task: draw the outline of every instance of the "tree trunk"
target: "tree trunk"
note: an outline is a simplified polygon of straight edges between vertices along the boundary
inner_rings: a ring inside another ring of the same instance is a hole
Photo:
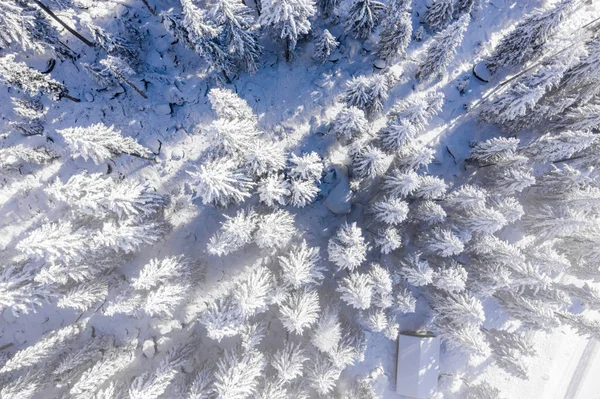
[[[148,0],[142,0],[142,1],[148,9],[154,16],[158,16],[158,14],[156,10],[152,7],[150,5],[147,1]]]
[[[75,30],[69,26],[59,18],[46,6],[37,0],[31,0],[45,12],[57,22],[72,34],[88,46],[93,47],[96,45],[81,35]]]

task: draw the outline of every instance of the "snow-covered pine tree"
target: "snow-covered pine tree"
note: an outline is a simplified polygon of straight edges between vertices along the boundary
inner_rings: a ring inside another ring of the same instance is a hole
[[[260,25],[272,29],[279,37],[285,41],[285,50],[286,60],[291,60],[299,38],[309,33],[311,29],[311,24],[309,20],[316,12],[316,8],[313,0],[261,0],[261,14],[259,20]]]
[[[562,78],[568,69],[576,64],[585,53],[585,48],[582,42],[575,42],[562,51],[544,59],[533,68],[520,75],[504,90],[487,100],[478,108],[478,118],[485,122],[501,124],[504,131],[517,131],[523,128],[542,124],[555,105],[544,104],[544,96],[554,88],[559,85]]]
[[[319,356],[314,360],[313,360],[307,370],[308,373],[307,378],[311,387],[315,389],[319,395],[326,397],[330,395],[332,390],[335,388],[338,379],[342,371],[336,366],[325,356]]]
[[[340,140],[349,142],[355,139],[359,139],[369,133],[369,125],[364,112],[360,109],[354,106],[344,107],[337,115],[333,121],[331,130],[336,136]]]
[[[437,228],[436,227],[424,234],[422,241],[425,253],[432,254],[443,257],[448,257],[462,253],[464,249],[464,245],[459,238],[449,229]]]
[[[470,157],[482,165],[501,163],[513,157],[517,151],[520,141],[518,138],[495,137],[484,141],[477,142],[473,147],[470,153]]]
[[[257,351],[244,352],[237,348],[232,350],[226,350],[218,362],[214,377],[214,388],[217,398],[222,399],[244,399],[252,397],[258,386],[258,380],[261,375],[266,364],[266,362],[263,354]]]
[[[418,133],[425,131],[429,120],[439,113],[443,108],[445,96],[442,92],[435,91],[431,91],[424,94],[420,94],[412,95],[408,97],[397,101],[389,113],[389,120],[399,122],[404,120],[415,128]]]
[[[392,156],[389,156],[373,144],[357,143],[352,152],[352,170],[359,178],[368,178],[373,179],[384,174],[389,167],[392,161]]]
[[[42,165],[47,164],[58,157],[58,155],[48,148],[44,147],[27,147],[21,144],[0,149],[0,168],[7,170],[16,170],[28,164],[37,164]]]
[[[451,261],[449,265],[443,267],[436,271],[433,283],[434,286],[439,289],[450,292],[460,292],[465,290],[468,276],[467,271],[455,261]]]
[[[411,313],[415,313],[416,304],[416,300],[411,291],[405,288],[401,288],[395,295],[394,299],[393,308],[394,311],[402,314]]]
[[[378,264],[374,263],[371,266],[369,274],[373,283],[373,293],[374,293],[372,302],[379,308],[386,309],[392,306],[393,300],[392,294],[393,288],[393,283],[391,275],[389,271]]]
[[[455,293],[442,296],[436,296],[433,301],[433,306],[440,318],[446,319],[450,323],[456,326],[467,325],[471,325],[480,326],[485,320],[485,313],[481,301],[468,293]]]
[[[70,389],[69,393],[74,396],[87,397],[93,397],[106,382],[122,371],[136,359],[134,355],[137,344],[137,340],[129,342],[126,346],[115,348],[111,348],[103,354],[103,357],[82,373]]]
[[[285,284],[295,289],[298,289],[305,285],[317,285],[324,278],[323,273],[325,270],[319,263],[320,259],[318,247],[309,247],[304,239],[301,244],[293,246],[286,254],[279,257],[279,264],[281,268],[281,276]]]
[[[321,157],[315,152],[309,152],[311,153],[306,153],[301,156],[297,156],[296,154],[291,154],[290,161],[292,165],[290,169],[290,174],[294,177],[304,180],[315,180],[317,181],[321,179],[323,168],[323,163]]]
[[[271,213],[259,216],[257,224],[257,229],[254,235],[254,239],[257,245],[261,248],[284,248],[289,242],[297,230],[294,225],[294,216],[287,211],[281,209]]]
[[[417,198],[427,199],[425,200],[441,199],[445,195],[447,187],[443,179],[434,176],[426,175],[420,175],[419,178],[420,182],[418,187],[413,195]]]
[[[33,366],[37,364],[43,364],[47,362],[58,355],[62,350],[66,348],[69,342],[75,340],[85,329],[89,319],[84,319],[83,321],[69,325],[58,330],[50,332],[34,344],[18,351],[6,362],[0,370],[0,373],[5,373],[15,371]]]
[[[303,365],[308,359],[306,352],[300,344],[287,340],[283,348],[278,350],[273,356],[270,362],[271,366],[276,370],[278,379],[287,383],[292,381],[303,375]]]
[[[478,11],[482,8],[481,0],[457,0],[454,5],[454,13],[455,17],[459,17],[459,16],[464,14],[468,14],[472,16]]]
[[[99,173],[90,174],[86,173],[80,173],[70,177],[66,183],[61,183],[58,179],[52,184],[46,187],[45,192],[54,199],[73,206],[78,211],[90,216],[103,217],[115,215],[121,218],[136,216],[151,216],[163,209],[166,204],[167,198],[153,190],[148,186],[133,180],[125,180],[118,182],[111,178],[103,176]]]
[[[383,109],[383,102],[388,98],[389,83],[384,75],[362,76],[353,77],[346,85],[346,89],[344,93],[344,98],[348,105],[356,107],[364,111],[367,117],[371,118]]]
[[[15,248],[20,251],[34,258],[44,259],[50,261],[59,261],[65,263],[77,262],[82,260],[89,250],[88,233],[82,229],[75,229],[70,221],[65,222],[49,223],[44,224],[28,233],[27,236],[17,243]]]
[[[242,248],[253,241],[253,234],[257,227],[257,216],[253,209],[239,210],[234,217],[225,216],[226,220],[222,224],[218,232],[210,238],[207,248],[208,253],[212,255],[222,256],[238,250]]]
[[[257,119],[252,109],[245,100],[239,97],[236,93],[231,90],[223,88],[214,88],[209,91],[208,96],[212,108],[220,119],[234,120],[238,119],[243,120],[256,127]]]
[[[547,43],[558,30],[563,22],[575,11],[578,4],[578,0],[563,0],[547,10],[536,10],[529,16],[517,24],[517,26],[506,35],[502,39],[492,54],[486,61],[486,65],[489,71],[494,74],[500,69],[504,67],[515,67],[526,63],[534,59],[543,53]]]
[[[40,93],[48,95],[53,99],[57,100],[63,97],[76,101],[80,101],[68,95],[68,91],[64,85],[48,76],[29,67],[23,62],[15,61],[15,54],[6,54],[0,58],[0,83],[4,84],[27,93],[32,96],[38,95]]]
[[[355,269],[363,263],[366,259],[366,254],[369,248],[368,244],[366,243],[361,230],[355,222],[351,224],[344,223],[329,241],[328,246],[328,250],[329,260],[335,264],[341,269],[347,269],[351,271]]]
[[[62,135],[73,156],[80,156],[86,160],[91,159],[94,163],[99,164],[108,160],[115,156],[123,154],[132,155],[143,158],[147,158],[151,155],[150,151],[131,138],[122,136],[120,130],[116,130],[113,126],[107,126],[102,123],[97,123],[84,128],[80,126],[56,131]]]
[[[282,144],[278,142],[257,139],[245,150],[243,152],[245,160],[245,168],[255,176],[263,176],[270,173],[277,173],[286,167],[286,156],[282,147]]]
[[[46,301],[50,300],[52,296],[52,292],[47,285],[32,283],[36,269],[30,265],[24,265],[9,265],[5,267],[0,275],[0,312],[8,308],[16,318],[21,314],[26,314],[37,309]]]
[[[388,192],[391,196],[400,198],[409,196],[415,192],[419,187],[421,180],[418,174],[412,170],[406,171],[399,169],[394,169],[391,173],[384,178],[383,185],[383,189]]]
[[[184,45],[197,53],[206,60],[209,68],[216,70],[224,75],[225,80],[229,81],[229,76],[233,75],[235,71],[235,67],[225,48],[219,41],[219,36],[220,30],[208,17],[208,11],[200,8],[190,0],[180,0],[182,7],[182,15],[176,15],[169,13],[163,13],[163,22],[166,28],[178,39],[182,41]]]
[[[192,347],[189,345],[180,345],[170,349],[159,363],[158,367],[149,372],[145,372],[139,375],[132,381],[128,391],[130,399],[157,399],[162,396],[180,372],[181,367],[192,353]]]
[[[597,144],[598,138],[595,134],[588,130],[572,131],[568,130],[554,134],[546,133],[534,142],[527,146],[526,150],[531,159],[539,163],[554,162],[561,160],[565,160]]]
[[[15,121],[11,121],[9,125],[13,126],[23,134],[27,136],[38,135],[42,135],[44,131],[44,117],[48,110],[44,107],[39,98],[17,98],[12,98],[13,112],[22,120]]]
[[[291,196],[290,186],[290,182],[284,178],[284,176],[280,174],[272,174],[262,179],[258,182],[257,191],[260,201],[270,207],[275,207],[279,205],[283,206],[287,204],[288,200],[287,197]]]
[[[431,7],[427,11],[425,18],[426,22],[432,30],[437,31],[441,30],[447,27],[453,17],[454,11],[454,0],[435,0]]]
[[[339,314],[339,310],[336,306],[330,305],[326,307],[314,328],[312,333],[311,340],[312,344],[320,351],[324,353],[330,353],[336,349],[342,338],[342,327],[339,321],[338,312]]]
[[[348,276],[344,277],[339,283],[339,287],[335,290],[340,293],[341,299],[350,306],[356,309],[360,309],[364,310],[370,308],[373,295],[373,282],[371,276],[367,274],[363,274],[356,272],[351,272]]]
[[[274,285],[274,279],[270,270],[264,266],[259,266],[251,269],[244,278],[235,285],[232,296],[240,314],[246,318],[265,311],[268,305],[272,300]]]
[[[339,46],[339,42],[335,38],[327,29],[324,29],[323,33],[315,43],[314,58],[323,63],[329,60],[329,58],[334,50]]]
[[[381,17],[381,13],[385,10],[386,6],[382,3],[375,0],[356,0],[352,5],[348,13],[347,19],[345,23],[347,32],[351,32],[355,38],[363,40],[367,39],[374,30]]]
[[[447,215],[446,211],[438,204],[436,202],[428,200],[420,201],[420,202],[412,215],[412,221],[414,222],[423,223],[429,226],[436,224],[441,223],[446,219]]]
[[[106,278],[100,278],[89,282],[85,282],[67,291],[57,302],[57,306],[60,308],[71,308],[81,312],[83,312],[106,299],[109,287],[109,280]]]
[[[407,219],[409,210],[408,203],[397,197],[388,197],[374,203],[372,206],[372,211],[375,216],[375,219],[380,222],[391,225],[398,225]]]
[[[222,28],[219,39],[223,47],[227,50],[228,56],[232,58],[243,69],[251,73],[258,71],[258,63],[262,48],[258,43],[254,18],[251,11],[242,1],[236,0],[217,0],[210,11],[211,18],[216,24]]]
[[[402,238],[399,233],[397,228],[390,226],[385,228],[378,231],[375,238],[375,242],[376,246],[380,248],[380,251],[384,254],[388,254],[402,246]]]
[[[226,337],[231,337],[240,334],[247,320],[242,316],[236,303],[229,296],[224,298],[207,301],[206,310],[202,312],[199,318],[199,322],[206,328],[208,338],[215,340],[219,342]]]
[[[319,192],[319,188],[316,185],[315,181],[310,180],[292,179],[289,184],[289,188],[290,194],[289,204],[295,207],[304,207],[308,205],[314,201]]]
[[[282,323],[288,332],[302,335],[305,329],[309,327],[318,320],[320,309],[318,292],[305,287],[288,295],[279,307],[280,319]]]
[[[243,156],[248,152],[259,135],[259,131],[252,123],[248,123],[247,119],[226,119],[218,119],[212,122],[205,131],[207,137],[212,149],[217,155],[228,156]]]
[[[446,68],[456,53],[456,50],[462,41],[464,34],[468,27],[470,20],[469,15],[463,15],[462,17],[439,33],[434,36],[433,41],[428,48],[423,64],[419,68],[417,75],[418,79],[423,82],[430,81],[445,72]]]
[[[101,250],[109,250],[117,254],[122,253],[126,254],[133,253],[139,250],[142,245],[149,245],[158,242],[167,232],[168,227],[163,221],[151,221],[137,220],[132,218],[124,222],[107,221],[103,223],[101,230],[96,231],[90,238],[91,242],[91,248],[96,251]]]
[[[212,374],[211,370],[205,367],[202,367],[192,380],[187,388],[186,393],[187,394],[186,399],[203,399],[209,397],[213,394],[213,389],[212,385],[213,381]]]
[[[171,256],[160,260],[155,258],[150,260],[141,270],[139,276],[132,280],[131,285],[135,290],[149,290],[162,284],[169,281],[188,281],[192,276],[192,265],[190,261],[181,256]]]
[[[401,264],[400,275],[407,280],[408,283],[416,287],[428,285],[433,283],[434,273],[427,260],[422,260],[420,254],[415,253],[406,256],[404,260]]]
[[[250,191],[253,186],[251,179],[244,174],[241,170],[237,169],[235,161],[226,159],[218,159],[204,163],[195,169],[197,170],[187,172],[193,179],[196,186],[194,198],[200,198],[204,204],[213,204],[222,207],[227,207],[229,204],[242,202],[245,198],[250,197]]]
[[[399,150],[396,154],[397,156],[397,163],[408,169],[416,170],[422,167],[426,167],[433,161],[435,152],[433,148],[428,147],[416,139],[414,142],[410,142]]]
[[[412,19],[409,10],[411,4],[403,4],[402,7],[395,5],[391,8],[382,23],[382,29],[380,33],[380,40],[377,45],[376,54],[382,59],[386,61],[390,61],[397,56],[404,53],[410,42],[412,37]]]

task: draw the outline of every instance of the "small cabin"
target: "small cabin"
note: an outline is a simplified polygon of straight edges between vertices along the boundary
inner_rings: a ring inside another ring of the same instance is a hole
[[[435,393],[437,389],[439,372],[440,340],[434,334],[427,332],[404,332],[399,334],[398,343],[397,373],[396,382],[396,392],[409,398],[422,399],[426,399],[432,397]]]

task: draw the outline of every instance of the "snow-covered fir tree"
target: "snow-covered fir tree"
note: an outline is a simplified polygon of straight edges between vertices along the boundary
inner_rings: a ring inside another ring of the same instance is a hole
[[[352,4],[345,22],[346,27],[346,31],[352,33],[354,37],[364,40],[368,38],[374,30],[381,17],[382,12],[385,10],[385,5],[382,3],[375,0],[357,0]]]
[[[399,198],[393,197],[385,198],[373,204],[372,209],[377,220],[383,223],[393,225],[397,225],[406,220],[409,210],[407,203]]]
[[[470,22],[470,17],[464,14],[462,17],[439,33],[434,36],[433,41],[428,48],[425,58],[418,71],[417,76],[420,81],[426,82],[431,80],[444,73],[447,67],[456,53],[456,51],[461,42]]]
[[[221,358],[216,365],[214,388],[217,397],[223,399],[230,398],[241,399],[250,398],[256,392],[258,385],[258,380],[261,375],[266,364],[265,358],[263,354],[257,351],[244,352],[237,348],[230,350],[226,350]]]
[[[84,127],[80,126],[72,128],[68,128],[56,131],[63,137],[71,152],[75,156],[80,156],[86,160],[90,159],[97,164],[104,162],[114,157],[122,154],[133,155],[141,157],[147,157],[151,155],[150,151],[131,138],[122,136],[120,131],[115,129],[114,126],[107,126],[101,123]]]
[[[295,50],[298,40],[303,36],[309,33],[311,29],[311,24],[309,20],[316,12],[315,4],[310,0],[286,0],[282,1],[268,0],[261,0],[261,12],[259,22],[261,26],[270,28],[278,37],[284,41],[286,60],[290,60]]]
[[[341,269],[347,269],[351,271],[355,269],[363,263],[366,259],[366,254],[369,248],[368,244],[366,243],[361,230],[356,223],[349,224],[344,223],[329,241],[328,246],[328,250],[329,260],[335,264]]]
[[[562,22],[567,18],[576,10],[578,0],[563,0],[547,10],[537,10],[522,21],[501,40],[490,57],[486,61],[486,66],[493,75],[500,69],[504,67],[513,67],[522,65],[542,54],[548,42],[560,27]]]
[[[327,358],[323,356],[319,356],[316,360],[313,360],[308,368],[308,375],[307,377],[310,385],[321,395],[328,396],[335,387],[340,374],[341,374],[341,370],[336,366]]]
[[[271,174],[264,178],[258,182],[257,191],[260,201],[270,207],[274,207],[278,205],[286,205],[288,201],[288,197],[291,195],[290,186],[290,182],[283,177],[285,176],[278,174]]]
[[[254,234],[254,239],[257,245],[262,248],[284,248],[289,242],[293,236],[297,231],[294,225],[294,216],[284,210],[277,210],[275,212],[260,216],[258,220],[256,232]]]
[[[360,109],[354,106],[342,108],[332,123],[332,132],[336,134],[336,136],[339,140],[350,141],[355,139],[359,139],[364,136],[369,132],[369,125],[364,112]]]
[[[448,25],[452,19],[454,12],[454,0],[435,0],[431,7],[427,11],[425,18],[426,22],[432,30],[437,31],[444,29]]]
[[[314,58],[318,60],[323,63],[329,60],[332,53],[339,45],[339,43],[333,35],[328,31],[330,30],[325,29],[322,34],[319,38],[315,43]]]
[[[193,178],[196,185],[195,190],[195,198],[200,198],[204,204],[212,204],[225,207],[233,203],[238,203],[250,196],[250,190],[254,186],[251,179],[244,174],[242,170],[236,168],[236,164],[231,160],[218,159],[201,165],[193,171],[188,171],[188,174]]]
[[[317,284],[324,278],[323,272],[326,270],[320,264],[320,260],[319,249],[315,247],[309,247],[304,240],[301,244],[293,246],[287,254],[279,257],[279,264],[281,268],[281,275],[284,283],[297,290],[304,285]]]
[[[48,76],[29,67],[23,62],[15,61],[15,54],[6,54],[0,58],[0,83],[10,86],[34,96],[40,93],[48,95],[53,99],[59,99],[68,95],[68,91],[64,85]]]
[[[280,319],[285,328],[291,333],[302,335],[305,329],[309,327],[318,320],[320,310],[319,297],[316,291],[309,289],[305,288],[292,292],[279,307]]]
[[[313,330],[311,340],[314,346],[320,351],[324,353],[330,353],[336,349],[342,338],[342,327],[338,315],[339,309],[331,305],[325,308]]]
[[[353,151],[352,158],[352,163],[353,171],[359,178],[370,178],[372,179],[382,175],[386,172],[390,165],[392,160],[390,156],[389,156],[377,147],[371,144],[362,145]]]
[[[415,253],[407,256],[403,262],[400,271],[401,276],[405,278],[408,283],[416,287],[429,285],[433,283],[434,271],[430,266],[428,261],[421,259],[420,254]]]
[[[219,36],[221,43],[228,51],[228,56],[233,58],[241,68],[251,73],[258,71],[258,60],[262,51],[262,47],[258,43],[257,36],[255,32],[255,24],[252,12],[244,3],[234,0],[218,0],[213,6],[210,12],[212,19],[222,30]]]
[[[384,60],[389,61],[393,60],[397,56],[403,54],[410,43],[413,31],[411,14],[408,10],[410,7],[406,3],[401,6],[395,5],[389,10],[382,23],[382,28],[380,34],[380,40],[377,45],[376,52],[378,56]]]
[[[298,156],[295,154],[291,154],[290,161],[292,165],[290,169],[291,175],[300,179],[307,180],[320,180],[323,169],[323,163],[321,157],[315,151]]]
[[[218,232],[210,238],[207,248],[208,253],[212,255],[222,256],[238,250],[250,243],[254,240],[254,232],[257,228],[257,215],[253,209],[241,210],[233,217],[226,217]]]
[[[374,75],[372,76],[361,76],[355,77],[346,83],[347,87],[344,93],[344,98],[348,105],[356,107],[364,111],[366,115],[370,118],[383,109],[383,102],[388,98],[389,83],[384,75]]]
[[[278,378],[282,381],[289,382],[301,377],[303,373],[304,364],[308,359],[306,352],[300,344],[290,341],[286,341],[284,347],[276,352],[273,356],[270,362],[271,366],[276,370]]]
[[[337,290],[340,294],[342,300],[352,307],[358,309],[368,309],[371,305],[373,293],[373,282],[371,278],[368,274],[362,274],[357,272],[353,272],[339,282],[340,284]]]
[[[292,179],[289,184],[289,188],[290,194],[289,204],[295,207],[304,207],[308,205],[314,201],[319,192],[319,188],[317,187],[315,182],[310,180]]]

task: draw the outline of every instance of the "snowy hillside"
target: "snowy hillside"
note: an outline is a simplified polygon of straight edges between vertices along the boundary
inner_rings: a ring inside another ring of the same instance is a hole
[[[592,0],[387,0],[256,0],[0,0],[0,399],[53,398],[362,399],[395,398],[396,342],[399,332],[431,331],[443,339],[438,398],[510,398],[567,391],[559,365],[571,349],[581,350],[583,337],[600,338],[600,176],[597,171],[600,147],[600,4]]]

